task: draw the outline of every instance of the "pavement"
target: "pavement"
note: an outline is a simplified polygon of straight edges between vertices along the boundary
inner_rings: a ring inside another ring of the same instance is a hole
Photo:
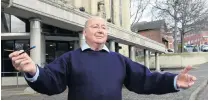
[[[196,100],[208,100],[208,93],[207,95],[208,89],[208,85],[206,85],[201,92],[200,94],[199,92],[199,95]]]
[[[191,96],[191,94],[192,96],[194,91],[195,93],[197,89],[199,89],[203,82],[208,79],[208,63],[207,63],[200,65],[196,66],[192,66],[195,68],[189,72],[191,74],[197,77],[197,80],[194,85],[190,88],[185,90],[181,90],[180,92],[175,93],[171,93],[160,95],[153,95],[155,94],[145,95],[137,94],[133,92],[128,91],[125,87],[122,90],[122,99],[125,100],[189,100]],[[35,94],[25,93],[24,91],[26,87],[22,86],[24,87],[17,87],[19,88],[13,87],[2,88],[1,93],[1,99],[4,100],[66,100],[67,98],[67,89],[66,91],[62,93],[57,95],[49,96],[37,93]],[[208,93],[208,86],[206,85],[202,90],[201,88],[199,94],[198,92],[195,99],[208,100],[207,91]],[[167,72],[178,73],[182,70],[165,70],[162,72]]]

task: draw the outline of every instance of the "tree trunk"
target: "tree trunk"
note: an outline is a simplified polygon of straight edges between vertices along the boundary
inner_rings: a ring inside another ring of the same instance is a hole
[[[177,37],[177,22],[175,20],[175,26],[174,31],[173,35],[174,33],[174,53],[177,53],[178,52],[178,48]]]
[[[177,15],[176,6],[177,2],[176,0],[174,7],[174,53],[177,53],[178,52],[178,48],[177,35],[177,23],[178,23],[177,19]]]
[[[185,52],[184,51],[184,33],[185,35],[184,30],[182,30],[181,33],[181,53]]]

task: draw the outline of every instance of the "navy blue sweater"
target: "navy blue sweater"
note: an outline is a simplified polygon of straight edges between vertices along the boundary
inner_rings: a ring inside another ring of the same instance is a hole
[[[136,93],[141,94],[162,94],[167,93],[176,92],[173,84],[174,78],[177,74],[165,73],[151,72],[145,66],[138,63],[134,62],[118,53],[115,52],[97,51],[90,50],[90,49],[83,51],[80,49],[76,49],[78,50],[71,51],[64,54],[43,68],[39,67],[39,75],[37,81],[33,82],[27,81],[30,87],[31,87],[37,92],[49,95],[58,94],[66,90],[67,85],[69,89],[68,92],[68,99],[122,99],[122,89],[123,83],[127,89]]]

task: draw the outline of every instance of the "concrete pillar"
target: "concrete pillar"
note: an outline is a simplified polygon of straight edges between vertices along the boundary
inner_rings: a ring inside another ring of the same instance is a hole
[[[121,4],[122,2],[122,9],[121,7],[122,11],[122,27],[128,30],[130,30],[130,0],[122,0]]]
[[[149,50],[145,49],[144,50],[144,59],[145,57],[144,61],[144,65],[148,68],[149,68]]]
[[[115,21],[113,21],[115,25],[120,26],[119,14],[120,10],[119,11],[120,3],[119,4],[120,0],[113,0],[113,20]]]
[[[79,33],[79,42],[80,48],[82,46],[84,41],[85,41],[85,35],[84,37],[83,33]]]
[[[160,72],[159,57],[159,53],[157,52],[155,52],[155,65],[156,71]]]
[[[75,7],[76,8],[80,8],[82,6],[81,3],[82,0],[73,0],[73,4]]]
[[[31,58],[35,63],[36,64],[37,64],[42,67],[44,67],[45,63],[46,52],[45,45],[45,36],[41,34],[41,20],[38,18],[34,18],[30,19],[30,47],[35,46],[36,46],[36,48],[31,50],[30,52],[30,56]],[[31,93],[37,93],[34,90],[29,87],[28,87],[23,91],[26,93],[30,92]]]
[[[91,4],[90,5],[90,13],[95,16],[97,15],[98,11],[98,4],[97,0],[90,0]]]
[[[110,19],[111,17],[111,9],[110,0],[104,0],[105,11],[106,15],[106,19]]]
[[[41,35],[41,24],[40,19],[36,18],[34,18],[30,20],[30,46],[36,46],[36,48],[31,50],[30,52],[30,56],[34,62],[40,66],[44,66],[43,65],[45,62],[45,40],[44,35]]]
[[[120,2],[120,0],[113,0],[113,21],[116,26],[120,27],[121,26],[120,19],[120,14],[119,16],[120,10],[120,5],[121,7]],[[119,43],[119,46],[122,47],[119,51],[119,53],[120,53],[125,56],[128,57],[129,57],[129,46],[124,44]],[[121,1],[123,2],[125,0]],[[125,7],[124,9],[126,9]]]
[[[129,57],[129,46],[124,44],[119,43],[119,45],[121,48],[120,50],[119,48],[119,53],[127,57]]]
[[[130,54],[130,59],[133,61],[135,61],[135,54],[136,56],[135,51],[135,47],[134,46],[130,46],[130,47],[129,51],[130,49],[129,54],[130,52],[129,56]]]
[[[109,41],[110,45],[110,51],[116,52],[115,51],[115,41],[111,40]]]
[[[44,67],[46,63],[46,46],[45,37],[42,33],[41,36],[41,66]]]

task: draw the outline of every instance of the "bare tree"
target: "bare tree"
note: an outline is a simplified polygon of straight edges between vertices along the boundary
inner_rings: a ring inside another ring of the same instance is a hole
[[[185,51],[183,50],[184,42],[184,35],[189,32],[192,31],[201,30],[208,22],[208,8],[206,5],[206,0],[162,0],[164,1],[159,0],[161,1],[156,1],[155,5],[153,5],[154,7],[154,11],[156,12],[157,18],[165,18],[167,22],[170,26],[168,27],[174,29],[175,41],[176,39],[176,32],[179,31],[181,35],[181,47],[182,45],[181,52]],[[174,42],[174,47],[176,48],[177,46],[176,47]],[[174,50],[176,51],[178,50]]]
[[[131,26],[136,23],[139,22],[140,19],[142,18],[143,14],[150,2],[150,0],[131,0],[130,7],[131,10],[130,15],[131,19],[133,20]]]

